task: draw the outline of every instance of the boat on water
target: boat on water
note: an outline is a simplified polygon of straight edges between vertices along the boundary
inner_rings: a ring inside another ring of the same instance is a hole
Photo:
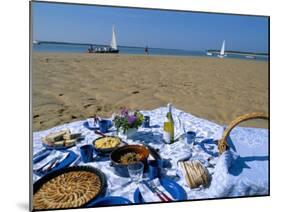
[[[227,56],[225,53],[225,40],[224,40],[219,54],[218,55],[219,58],[223,58]]]
[[[246,55],[245,57],[248,59],[256,59],[256,56],[252,55]]]
[[[113,25],[112,30],[112,37],[111,42],[109,47],[101,47],[93,49],[92,46],[88,50],[89,53],[119,53],[119,50],[117,46],[116,35],[115,31],[115,27]]]
[[[36,40],[33,40],[33,44],[35,44],[35,45],[40,43]]]
[[[211,56],[214,54],[212,52],[208,52],[207,50],[206,55]]]

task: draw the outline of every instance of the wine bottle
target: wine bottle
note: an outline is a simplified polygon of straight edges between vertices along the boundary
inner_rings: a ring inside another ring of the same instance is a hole
[[[164,142],[170,144],[174,142],[174,121],[172,115],[172,105],[169,103],[167,106],[168,111],[165,118],[164,125],[164,131],[163,136]]]

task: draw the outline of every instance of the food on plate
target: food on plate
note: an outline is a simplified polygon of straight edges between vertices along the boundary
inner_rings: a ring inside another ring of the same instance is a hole
[[[51,133],[42,139],[42,142],[51,147],[69,147],[74,145],[81,136],[81,133],[71,133],[70,130],[66,129],[68,130],[63,130],[58,132],[52,133]]]
[[[117,147],[120,143],[120,138],[116,137],[104,137],[102,138],[101,138],[95,141],[95,148],[100,149],[104,149],[113,148]]]
[[[82,206],[98,195],[100,191],[102,183],[100,177],[94,173],[85,171],[69,171],[71,172],[64,173],[48,181],[34,194],[33,199],[33,205],[35,210],[45,209],[68,208],[73,208]]]
[[[141,154],[133,152],[128,152],[130,153],[127,153],[121,156],[120,159],[120,163],[126,165],[127,165],[134,162],[140,161],[142,158]]]
[[[71,140],[76,139],[80,137],[81,137],[81,133],[76,133],[70,134],[72,133],[67,133],[63,135],[63,139],[67,140]]]
[[[45,138],[46,141],[51,143],[54,142],[63,140],[64,135],[66,134],[70,134],[70,131],[68,130],[63,130],[61,131],[48,134]]]

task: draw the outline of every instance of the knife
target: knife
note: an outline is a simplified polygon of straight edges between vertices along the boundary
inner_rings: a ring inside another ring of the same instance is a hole
[[[58,156],[56,157],[45,163],[45,164],[38,168],[34,170],[35,173],[39,173],[40,172],[47,166],[51,163],[52,163],[57,160]]]
[[[158,198],[162,201],[166,202],[169,200],[166,200],[166,199],[162,197],[162,195],[153,188],[147,181],[143,181],[143,183],[152,193],[157,195]]]
[[[171,198],[158,188],[157,187],[155,183],[151,182],[150,181],[150,186],[154,188],[155,190],[156,191],[160,193],[167,201],[173,201]]]
[[[50,161],[47,165],[43,167],[41,171],[45,172],[49,172],[47,171],[51,170],[52,166],[56,163],[58,163],[56,162],[62,158],[64,156],[60,155],[56,157]]]

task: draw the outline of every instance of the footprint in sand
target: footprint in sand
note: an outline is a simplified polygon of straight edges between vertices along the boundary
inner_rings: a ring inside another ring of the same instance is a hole
[[[137,94],[141,92],[138,91],[133,91],[132,94]]]
[[[66,110],[62,108],[63,109],[59,109],[58,112],[60,114],[61,114]]]
[[[60,92],[59,96],[63,96],[65,94],[61,93]]]
[[[34,115],[33,118],[37,118],[41,116],[39,115]]]
[[[85,104],[87,105],[82,106],[86,109],[94,104]]]

